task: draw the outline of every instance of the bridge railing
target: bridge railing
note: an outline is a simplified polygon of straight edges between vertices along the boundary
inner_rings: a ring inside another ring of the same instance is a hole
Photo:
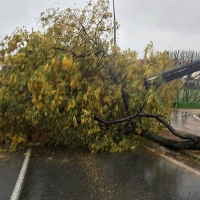
[[[178,79],[186,75],[188,75],[198,71],[200,71],[200,60],[197,60],[188,64],[183,65],[174,69],[164,72],[161,73],[154,77],[149,78],[151,79],[145,80],[145,85],[147,88],[151,85],[154,84],[158,85],[159,84],[158,81],[160,79],[164,81],[164,82],[168,82],[173,80]]]

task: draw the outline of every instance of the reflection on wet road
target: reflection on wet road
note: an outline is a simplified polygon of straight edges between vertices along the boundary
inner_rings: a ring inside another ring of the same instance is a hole
[[[181,109],[179,110],[174,110],[172,113],[172,118],[171,123],[173,127],[178,129],[186,131],[192,133],[200,135],[200,120],[197,119],[193,116],[196,115],[198,116],[200,114],[200,110],[187,110]]]
[[[34,148],[32,154],[23,189],[21,196],[21,200],[93,200],[129,200],[133,199],[140,200],[186,200],[191,199],[196,200],[200,200],[200,192],[199,188],[200,182],[200,177],[187,171],[175,164],[170,162],[163,158],[145,149],[139,149],[132,151],[112,154],[108,153],[102,153],[95,155],[83,151],[57,147],[53,149],[47,148]]]

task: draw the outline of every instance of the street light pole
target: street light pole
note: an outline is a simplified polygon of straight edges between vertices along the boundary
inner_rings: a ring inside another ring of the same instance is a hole
[[[114,45],[116,45],[116,23],[115,10],[115,5],[114,0],[113,1],[113,14],[114,28]]]

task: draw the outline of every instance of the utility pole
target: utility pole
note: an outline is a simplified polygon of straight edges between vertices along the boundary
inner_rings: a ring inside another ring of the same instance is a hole
[[[115,10],[115,5],[114,0],[113,1],[113,14],[114,28],[114,45],[116,45],[116,23]]]

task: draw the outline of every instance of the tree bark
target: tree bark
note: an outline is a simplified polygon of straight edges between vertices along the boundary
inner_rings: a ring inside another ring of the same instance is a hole
[[[145,132],[143,132],[140,134],[141,136],[153,141],[154,142],[166,147],[171,148],[169,149],[184,150],[200,150],[200,140],[196,140],[198,141],[187,139],[189,140],[181,140],[169,139],[158,135],[153,133]]]

